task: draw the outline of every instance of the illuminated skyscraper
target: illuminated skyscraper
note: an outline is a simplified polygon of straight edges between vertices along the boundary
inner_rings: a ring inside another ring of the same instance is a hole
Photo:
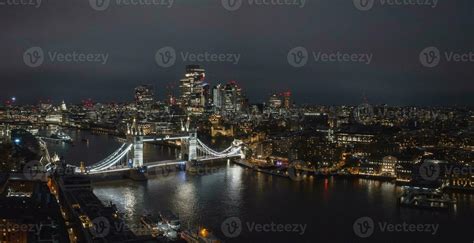
[[[218,111],[229,114],[241,111],[244,105],[245,98],[242,94],[242,91],[235,81],[232,81],[224,85],[220,84],[213,88],[213,103],[215,111]]]
[[[271,95],[269,99],[269,107],[276,110],[277,109],[282,109],[280,108],[287,109],[287,110],[291,108],[291,92],[289,91],[287,91],[282,93],[276,94],[276,93]]]
[[[270,96],[269,101],[269,106],[273,109],[278,109],[282,107],[282,101],[281,96],[277,95],[278,94],[274,94]]]
[[[141,108],[149,108],[153,105],[154,101],[154,90],[153,86],[149,85],[142,85],[135,88],[135,101],[137,105]]]
[[[188,111],[194,111],[198,112],[203,110],[206,104],[206,92],[205,92],[207,84],[204,83],[205,75],[205,70],[201,69],[199,65],[188,65],[186,68],[186,73],[184,78],[180,80],[180,96],[179,103],[183,108],[187,108]]]
[[[214,111],[219,111],[222,109],[223,97],[223,91],[222,93],[223,87],[222,89],[223,85],[221,84],[217,84],[219,85],[214,86],[212,92],[212,99]]]
[[[241,90],[236,83],[236,82],[232,81],[225,85],[223,98],[224,100],[223,104],[224,106],[224,110],[227,112],[235,112],[240,111],[242,107]]]
[[[286,109],[290,109],[292,105],[291,104],[291,92],[289,91],[287,91],[282,93],[283,99],[283,107]]]

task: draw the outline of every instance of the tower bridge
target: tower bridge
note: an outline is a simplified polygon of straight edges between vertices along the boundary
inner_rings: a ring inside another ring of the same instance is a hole
[[[174,165],[183,165],[187,162],[195,161],[204,163],[209,161],[232,158],[244,158],[243,148],[242,150],[243,143],[239,140],[234,140],[230,146],[224,150],[219,152],[212,149],[198,139],[195,132],[190,133],[160,136],[153,136],[133,135],[129,134],[127,138],[127,142],[123,143],[117,150],[102,160],[89,166],[79,166],[67,165],[75,168],[76,173],[95,174],[103,174],[116,172],[135,171],[143,173],[152,168]],[[181,145],[181,152],[179,158],[175,160],[159,161],[144,164],[143,153],[143,144],[149,142],[154,142],[169,141],[171,140],[179,140]]]

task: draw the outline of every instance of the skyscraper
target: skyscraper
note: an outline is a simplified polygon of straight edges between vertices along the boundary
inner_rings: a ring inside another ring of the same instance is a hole
[[[282,97],[277,94],[274,94],[270,96],[269,101],[269,106],[273,109],[278,109],[282,107],[282,103],[283,103],[281,98]]]
[[[289,109],[290,109],[292,105],[291,102],[291,91],[287,91],[282,93],[283,99],[283,107],[288,110]]]
[[[222,89],[222,84],[217,84],[219,85],[214,86],[212,92],[212,99],[214,111],[220,111],[222,108],[223,99],[222,95],[223,91],[222,93],[223,87]]]
[[[141,108],[149,108],[153,105],[154,101],[154,89],[152,85],[141,85],[135,88],[135,101],[138,107]]]
[[[192,112],[202,112],[206,104],[206,83],[204,83],[205,75],[205,70],[201,69],[199,65],[187,65],[186,70],[185,77],[180,80],[180,97],[179,102],[180,106]]]
[[[237,112],[241,111],[244,105],[244,99],[241,88],[237,84],[234,80],[224,85],[220,84],[213,88],[213,103],[215,111],[217,111],[228,114]]]
[[[291,92],[289,91],[287,91],[282,93],[276,94],[276,93],[271,95],[269,99],[269,104],[270,108],[275,109],[280,109],[282,108],[287,110],[291,108]]]

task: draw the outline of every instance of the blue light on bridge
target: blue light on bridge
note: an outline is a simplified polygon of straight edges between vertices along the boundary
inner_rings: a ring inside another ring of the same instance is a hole
[[[140,174],[141,173],[146,173],[147,171],[147,167],[145,166],[141,167],[139,169]]]
[[[17,139],[14,139],[14,143],[17,145],[18,145],[22,142],[21,141],[19,138],[15,138]]]

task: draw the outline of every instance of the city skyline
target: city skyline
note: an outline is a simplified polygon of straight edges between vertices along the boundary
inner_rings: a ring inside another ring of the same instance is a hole
[[[149,86],[153,91],[151,96],[155,102],[169,102],[170,94],[175,99],[179,99],[182,91],[180,85],[183,80],[181,76],[176,82],[164,84],[163,87],[158,87],[152,83],[146,82],[138,83],[125,92],[127,96],[119,99],[102,99],[86,95],[82,97],[70,98],[68,94],[61,97],[42,96],[35,100],[30,97],[19,96],[15,94],[9,96],[1,97],[0,101],[2,105],[10,105],[14,104],[23,105],[35,105],[43,103],[60,104],[63,102],[70,104],[78,104],[86,102],[100,103],[104,104],[117,103],[117,104],[135,102],[136,98],[133,90],[140,87]],[[472,104],[467,103],[459,104],[451,104],[445,103],[436,104],[414,103],[401,104],[394,102],[385,103],[381,102],[377,103],[374,99],[367,97],[365,93],[361,94],[358,101],[346,103],[340,101],[332,103],[323,102],[321,103],[304,103],[309,99],[296,96],[294,92],[291,88],[270,89],[267,94],[262,94],[254,99],[249,99],[249,104],[259,104],[268,103],[272,96],[277,95],[283,95],[289,91],[294,105],[311,105],[334,106],[355,106],[367,104],[376,105],[387,105],[395,107],[413,106],[414,107],[472,107]],[[233,80],[211,83],[207,78],[207,71],[205,77],[200,81],[213,89],[222,85],[233,84],[238,85],[244,96],[249,97],[248,93],[252,93],[251,89],[247,90],[243,88],[240,82]],[[185,74],[188,67],[196,66],[204,69],[205,67],[193,64],[184,66],[181,75]],[[297,103],[299,100],[302,103]]]
[[[15,95],[5,97],[1,97],[0,106],[13,105],[27,106],[32,105],[50,104],[54,106],[64,104],[75,105],[86,104],[127,104],[136,102],[136,98],[133,90],[140,87],[147,86],[153,87],[153,100],[156,104],[169,102],[169,93],[165,93],[165,89],[160,91],[164,92],[160,95],[156,95],[157,87],[149,83],[139,83],[127,92],[128,97],[119,100],[117,99],[106,100],[102,99],[97,99],[89,96],[85,96],[81,98],[71,99],[57,97],[53,98],[46,96],[41,97],[36,100],[29,98],[23,99],[26,97]],[[358,106],[371,105],[375,106],[382,105],[386,105],[392,107],[430,107],[461,108],[463,107],[470,108],[474,105],[468,104],[434,104],[412,103],[407,104],[385,103],[376,103],[368,97],[362,94],[359,102],[347,103],[340,102],[332,103],[297,103],[298,98],[291,89],[280,89],[271,91],[255,100],[249,99],[249,105],[265,104],[269,105],[271,98],[276,95],[279,96],[284,96],[287,92],[291,93],[292,99],[292,105],[301,106]],[[209,85],[213,88],[224,86],[228,84],[235,83],[241,85],[233,80],[231,81],[221,82],[214,85]],[[174,99],[178,99],[180,95],[179,89],[179,85],[175,85],[178,86],[172,94]],[[242,89],[243,94],[248,97],[247,90]]]

